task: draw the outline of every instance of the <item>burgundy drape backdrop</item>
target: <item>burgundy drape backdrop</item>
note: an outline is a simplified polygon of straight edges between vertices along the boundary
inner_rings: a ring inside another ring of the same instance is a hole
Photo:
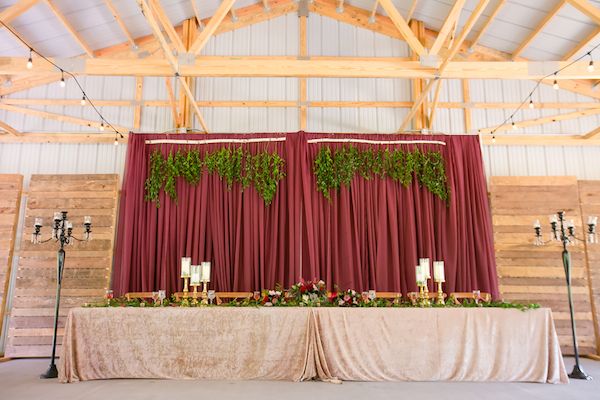
[[[180,179],[177,183],[178,203],[173,202],[161,192],[161,208],[144,200],[144,184],[149,164],[149,153],[158,148],[166,155],[171,151],[196,147],[205,152],[236,144],[215,143],[199,145],[145,144],[148,139],[165,139],[166,135],[130,134],[121,201],[113,280],[113,288],[118,295],[130,291],[148,291],[162,289],[172,292],[182,290],[179,261],[182,256],[192,256],[192,262],[211,261],[213,266],[211,287],[217,290],[256,290],[275,287],[276,282],[288,287],[302,276],[323,278],[331,287],[335,282],[341,288],[406,292],[415,290],[415,266],[420,256],[445,261],[446,273],[445,292],[478,290],[498,295],[491,220],[478,136],[435,136],[374,134],[313,134],[300,132],[289,134],[234,134],[186,135],[184,139],[197,140],[205,139],[286,137],[286,141],[243,144],[249,151],[274,150],[285,159],[287,176],[281,181],[272,204],[267,207],[251,186],[242,192],[236,183],[230,191],[218,176],[205,173],[196,187]],[[440,141],[446,145],[428,143],[391,145],[353,143],[358,148],[381,147],[440,151],[444,157],[450,193],[449,205],[415,182],[406,188],[390,179],[354,179],[349,188],[343,187],[328,200],[316,189],[313,165],[315,155],[321,146],[342,147],[343,143],[310,143],[310,139],[345,138],[376,140],[417,140]],[[181,136],[169,135],[170,140]]]

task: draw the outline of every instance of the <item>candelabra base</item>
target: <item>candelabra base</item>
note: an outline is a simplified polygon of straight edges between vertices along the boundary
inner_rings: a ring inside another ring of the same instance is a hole
[[[579,365],[575,365],[571,373],[567,375],[569,376],[569,378],[573,379],[588,380],[592,380],[593,378],[582,370]]]
[[[40,375],[40,379],[50,379],[57,378],[58,376],[58,372],[57,368],[55,364],[51,364],[48,369],[45,373]]]

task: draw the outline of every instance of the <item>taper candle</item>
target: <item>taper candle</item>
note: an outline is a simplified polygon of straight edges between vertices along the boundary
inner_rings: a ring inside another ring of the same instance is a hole
[[[201,263],[202,268],[201,277],[201,281],[204,282],[210,282],[211,267],[211,263],[206,261]]]

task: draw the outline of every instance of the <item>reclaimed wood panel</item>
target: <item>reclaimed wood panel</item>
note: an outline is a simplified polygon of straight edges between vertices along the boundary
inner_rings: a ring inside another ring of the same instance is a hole
[[[590,281],[590,288],[592,315],[592,319],[596,333],[596,354],[600,354],[600,257],[600,244],[589,244],[585,244],[588,277]],[[583,230],[580,233],[583,239],[587,230],[587,220],[590,215],[600,216],[600,181],[594,181],[584,180],[578,182],[580,202],[583,226]]]
[[[83,215],[92,215],[92,241],[72,244],[66,247],[66,257],[61,296],[61,306],[58,329],[58,344],[62,341],[64,320],[70,308],[80,306],[84,303],[101,300],[110,281],[116,225],[118,190],[118,174],[94,174],[90,175],[33,175],[30,182],[21,246],[6,347],[6,355],[10,357],[39,357],[50,356],[56,285],[56,255],[59,245],[53,241],[35,246],[30,241],[34,217],[43,217],[42,239],[48,238],[51,232],[50,224],[54,212],[66,210],[74,226],[74,235],[81,237],[83,230]]]
[[[500,287],[500,291],[504,299],[517,302],[535,302],[552,309],[558,334],[562,349],[565,354],[573,354],[568,303],[565,276],[561,258],[562,246],[559,242],[552,242],[540,247],[533,246],[534,234],[533,223],[536,219],[540,220],[545,241],[550,238],[549,216],[561,210],[565,211],[567,219],[573,219],[579,236],[583,233],[578,178],[568,177],[490,177],[490,200],[493,217],[495,248]],[[596,354],[596,334],[590,297],[590,278],[586,261],[585,245],[581,243],[571,246],[573,295],[579,345],[581,354]]]
[[[0,236],[3,240],[0,240],[0,332],[3,332],[4,313],[6,309],[7,298],[6,298],[9,286],[14,252],[14,246],[19,218],[22,191],[23,175],[4,174],[0,176]]]

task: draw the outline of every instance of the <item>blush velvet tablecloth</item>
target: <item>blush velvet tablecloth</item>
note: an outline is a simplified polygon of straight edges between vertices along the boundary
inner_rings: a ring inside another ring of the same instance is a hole
[[[99,379],[126,378],[239,380],[244,379],[264,379],[297,381],[315,378],[323,380],[396,381],[416,380],[421,381],[515,381],[564,383],[568,381],[550,309],[524,311],[489,308],[300,308],[292,307],[270,308],[235,308],[231,307],[179,308],[73,308],[68,316],[59,367],[60,382]]]

